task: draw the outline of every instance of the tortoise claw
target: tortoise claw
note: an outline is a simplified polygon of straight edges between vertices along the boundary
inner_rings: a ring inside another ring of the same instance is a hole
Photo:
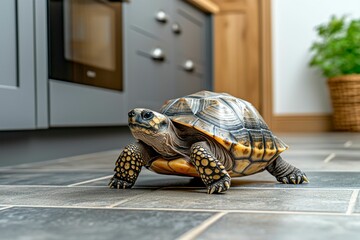
[[[305,174],[301,170],[297,169],[295,169],[295,170],[286,176],[278,178],[278,181],[283,183],[286,184],[296,184],[309,183],[309,181]]]
[[[302,179],[303,177],[303,182],[306,183],[310,183],[310,182],[305,174],[304,176],[303,174]]]
[[[215,192],[216,188],[214,185],[212,188],[209,188],[208,193],[211,194]]]
[[[279,181],[285,184],[288,184],[289,183],[287,178],[285,177],[284,177]]]
[[[208,186],[208,194],[210,194],[224,192],[230,188],[230,181],[231,181],[229,176],[227,175],[225,175],[225,176],[217,181],[213,182],[212,184]]]
[[[111,178],[109,183],[108,186],[113,189],[115,188],[117,189],[121,189],[121,188],[123,189],[130,188],[134,185],[133,184],[117,178],[117,176],[116,178],[115,176]]]

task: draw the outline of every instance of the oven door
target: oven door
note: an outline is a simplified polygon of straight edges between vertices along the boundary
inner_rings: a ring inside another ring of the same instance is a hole
[[[49,73],[51,79],[67,81],[122,91],[123,90],[122,61],[122,30],[121,3],[112,1],[102,0],[48,0],[49,38]]]

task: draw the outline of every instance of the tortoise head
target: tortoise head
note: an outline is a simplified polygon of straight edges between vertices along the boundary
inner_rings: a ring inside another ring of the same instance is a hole
[[[140,140],[145,140],[140,138],[152,137],[156,137],[160,135],[166,134],[170,120],[168,117],[155,111],[147,109],[139,108],[135,108],[128,113],[128,119],[129,127],[134,137]]]

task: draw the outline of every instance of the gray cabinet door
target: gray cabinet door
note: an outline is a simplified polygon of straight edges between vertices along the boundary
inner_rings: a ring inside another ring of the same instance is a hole
[[[36,124],[35,111],[35,86],[34,59],[34,45],[33,0],[2,0],[0,3],[0,95],[0,130],[25,129],[34,129]]]
[[[174,1],[173,20],[172,24],[176,24],[180,28],[180,32],[176,33],[173,32],[174,44],[174,56],[175,72],[174,91],[175,97],[179,97],[203,90],[210,90],[210,80],[211,62],[210,58],[211,46],[210,47],[211,41],[210,34],[208,34],[210,27],[209,16],[183,1],[177,0]]]
[[[169,45],[166,41],[156,40],[138,33],[139,32],[133,31],[130,34],[131,44],[129,47],[128,89],[128,103],[129,109],[139,107],[152,109],[158,111],[165,101],[173,97],[172,84],[173,75],[171,62],[172,62]],[[153,58],[153,51],[163,51],[164,59],[157,60]]]

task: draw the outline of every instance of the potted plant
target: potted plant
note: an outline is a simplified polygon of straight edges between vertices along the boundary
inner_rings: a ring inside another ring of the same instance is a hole
[[[329,22],[317,26],[316,29],[319,39],[314,42],[311,47],[311,51],[313,55],[310,62],[310,66],[318,67],[327,78],[331,96],[333,109],[333,125],[336,130],[349,131],[360,131],[360,19],[356,19],[350,20],[346,17],[340,17],[332,16]]]

